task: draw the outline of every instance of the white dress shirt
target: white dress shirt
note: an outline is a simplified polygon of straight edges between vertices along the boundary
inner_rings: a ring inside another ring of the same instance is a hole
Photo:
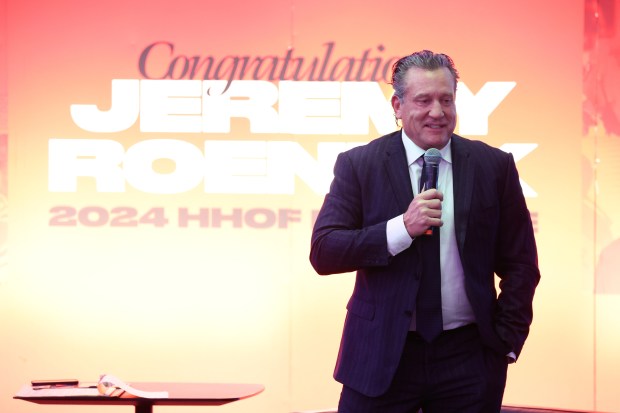
[[[440,149],[442,159],[439,165],[437,189],[443,193],[442,216],[443,225],[440,229],[440,257],[441,279],[442,313],[444,330],[454,329],[475,322],[475,317],[465,291],[464,274],[458,250],[455,233],[452,164],[450,141],[446,146]],[[394,256],[408,248],[413,242],[404,225],[403,214],[388,221],[387,226],[387,233],[388,251]],[[413,143],[402,129],[402,138],[406,153],[413,192],[418,195],[418,186],[423,162],[421,158],[425,151]],[[415,308],[410,330],[416,330]]]

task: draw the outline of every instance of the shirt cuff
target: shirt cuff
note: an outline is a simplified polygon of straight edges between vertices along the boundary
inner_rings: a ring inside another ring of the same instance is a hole
[[[386,230],[388,251],[393,257],[411,246],[413,240],[406,230],[402,214],[387,221]]]

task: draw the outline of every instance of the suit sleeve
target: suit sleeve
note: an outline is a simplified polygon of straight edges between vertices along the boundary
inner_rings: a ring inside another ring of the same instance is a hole
[[[500,221],[495,258],[495,272],[500,279],[499,287],[500,289],[495,316],[495,329],[504,342],[508,343],[516,354],[519,354],[527,337],[533,316],[532,304],[535,290],[540,278],[537,257],[537,251],[531,219],[520,184],[517,170],[512,155],[509,155],[505,176],[505,185],[501,194],[501,206]]]
[[[317,218],[312,235],[310,257],[310,261],[317,273],[324,275],[354,271],[365,267],[384,266],[389,263],[390,257],[387,248],[386,228],[387,220],[374,223],[366,223],[364,216],[365,202],[369,188],[363,186],[362,182],[366,183],[364,178],[360,176],[349,153],[345,152],[339,155],[334,166],[334,178]]]

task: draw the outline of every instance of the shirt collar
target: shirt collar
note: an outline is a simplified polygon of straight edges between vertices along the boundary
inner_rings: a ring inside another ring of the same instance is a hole
[[[406,154],[407,160],[408,165],[410,165],[418,160],[422,156],[424,155],[425,151],[418,146],[408,137],[403,129],[401,129],[401,136],[404,146]],[[446,145],[440,151],[443,160],[451,164],[452,163],[451,154],[451,138]]]

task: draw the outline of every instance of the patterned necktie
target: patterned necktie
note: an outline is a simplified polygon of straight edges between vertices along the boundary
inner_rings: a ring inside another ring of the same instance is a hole
[[[441,275],[440,264],[439,227],[433,227],[432,233],[418,236],[415,241],[419,244],[420,260],[422,269],[420,283],[417,296],[416,319],[416,330],[427,342],[431,342],[442,332],[443,328],[441,300]],[[426,176],[426,165],[424,162],[422,170],[422,176],[420,182],[420,192]]]

